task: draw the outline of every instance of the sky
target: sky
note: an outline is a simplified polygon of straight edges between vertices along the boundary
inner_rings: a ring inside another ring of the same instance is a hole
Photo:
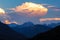
[[[3,19],[3,21],[7,20],[5,21],[9,20],[11,22],[22,24],[22,23],[31,21],[32,22],[36,24],[40,23],[40,19],[44,18],[42,19],[49,18],[47,19],[51,18],[50,19],[55,18],[59,18],[60,20],[60,7],[59,3],[60,5],[60,0],[0,0],[0,8],[4,9],[5,13],[6,11],[5,15],[1,15],[3,16],[0,15],[1,16],[0,18],[1,22]],[[30,4],[31,4],[31,5],[30,6]],[[25,7],[24,8],[24,6],[25,6]],[[26,8],[26,6],[27,6],[27,7]],[[42,7],[41,8],[41,6],[42,6]],[[39,8],[40,8],[40,9],[39,10]],[[24,11],[24,9],[25,9],[25,10]],[[22,10],[23,10],[23,11],[22,12]],[[40,11],[37,11],[38,10]],[[7,18],[4,18],[5,17]],[[54,19],[54,20],[55,20],[56,19]]]

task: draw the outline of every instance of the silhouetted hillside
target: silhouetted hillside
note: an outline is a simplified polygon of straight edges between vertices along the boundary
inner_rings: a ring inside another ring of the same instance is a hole
[[[40,33],[35,36],[31,39],[29,40],[60,40],[60,24],[59,26],[55,26],[57,27],[53,29],[42,33]]]
[[[27,40],[22,34],[18,33],[9,27],[7,25],[0,22],[0,40]]]
[[[60,25],[60,21],[59,23],[53,23],[46,25],[51,28],[55,28],[56,26]]]

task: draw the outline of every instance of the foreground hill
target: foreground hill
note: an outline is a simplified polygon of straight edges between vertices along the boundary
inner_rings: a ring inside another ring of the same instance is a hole
[[[60,24],[59,26],[55,26],[57,27],[53,29],[42,33],[40,33],[35,36],[31,39],[29,40],[60,40]]]
[[[22,34],[18,33],[5,24],[4,24],[0,22],[0,40],[26,40],[26,39]]]

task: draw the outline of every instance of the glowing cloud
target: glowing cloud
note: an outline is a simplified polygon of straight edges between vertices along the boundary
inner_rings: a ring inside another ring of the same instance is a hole
[[[4,22],[5,24],[9,24],[13,23],[18,24],[16,21],[12,22],[8,21],[10,20],[5,20]]]
[[[10,22],[13,23],[18,24],[15,20],[14,22]]]
[[[5,20],[4,23],[6,24],[10,24],[12,23],[8,20]]]
[[[0,15],[6,14],[5,13],[4,9],[0,8]]]
[[[41,17],[40,22],[49,21],[53,20],[58,21],[56,20],[60,21],[60,18],[42,18]]]
[[[30,2],[26,2],[21,5],[16,7],[17,8],[12,8],[9,10],[14,10],[16,12],[24,13],[31,16],[42,16],[46,15],[46,14],[48,10],[48,9],[43,6],[43,5]]]

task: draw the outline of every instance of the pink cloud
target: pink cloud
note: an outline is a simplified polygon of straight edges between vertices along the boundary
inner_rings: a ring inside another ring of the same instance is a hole
[[[42,16],[46,15],[46,14],[48,10],[48,9],[43,6],[43,5],[30,2],[26,2],[21,5],[15,7],[17,8],[12,8],[9,10],[13,10],[13,11],[22,13],[26,14],[30,16]]]
[[[52,21],[53,20],[58,21],[56,20],[60,21],[60,18],[42,18],[41,17],[40,22],[48,21]]]

